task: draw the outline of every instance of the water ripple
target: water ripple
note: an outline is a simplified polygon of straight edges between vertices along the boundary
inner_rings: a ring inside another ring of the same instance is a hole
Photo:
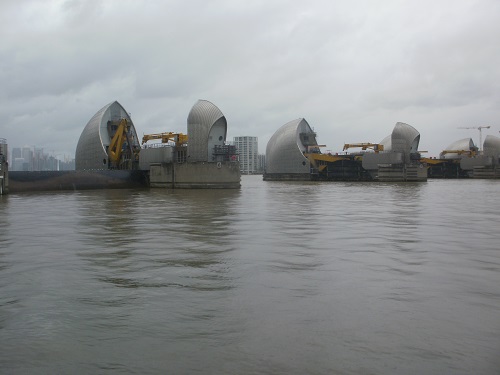
[[[500,212],[497,181],[430,181],[424,184],[263,182],[260,176],[244,176],[241,191],[124,190],[12,195],[0,198],[0,367],[4,373],[271,373],[366,374],[410,373],[497,374],[499,365],[500,255],[498,251]]]

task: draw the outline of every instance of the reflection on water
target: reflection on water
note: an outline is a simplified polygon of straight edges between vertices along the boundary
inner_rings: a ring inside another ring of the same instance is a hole
[[[81,208],[80,223],[79,227],[83,242],[91,245],[89,251],[83,250],[78,254],[95,266],[100,280],[113,283],[124,287],[181,286],[195,288],[228,288],[230,284],[222,285],[222,281],[227,281],[227,271],[224,266],[224,254],[233,249],[227,239],[231,217],[231,200],[238,195],[240,191],[205,190],[195,191],[154,191],[147,195],[122,191],[114,191],[103,194],[97,192],[87,193],[92,195]],[[200,270],[197,276],[190,275],[188,280],[179,277],[168,280],[166,271],[180,267]]]
[[[284,373],[365,374],[410,373],[497,374],[500,367],[499,283],[500,279],[498,181],[431,181],[419,184],[359,183],[307,183],[263,182],[260,176],[244,176],[241,190],[118,190],[0,196],[0,368],[7,373]]]
[[[8,252],[12,244],[12,241],[8,235],[9,229],[10,229],[9,225],[8,208],[8,201],[4,195],[0,195],[0,272],[9,266],[6,259],[7,252]],[[1,325],[1,319],[0,322]]]

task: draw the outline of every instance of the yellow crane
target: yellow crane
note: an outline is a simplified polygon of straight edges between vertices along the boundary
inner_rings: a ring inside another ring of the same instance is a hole
[[[474,150],[443,150],[441,153],[441,155],[449,154],[451,153],[460,155],[464,154],[468,154],[471,158],[472,157],[476,155],[476,151]]]
[[[345,151],[349,149],[350,148],[360,148],[363,150],[372,149],[377,153],[384,150],[384,146],[382,144],[368,143],[353,143],[349,144],[344,144],[343,151]]]
[[[121,120],[114,135],[111,140],[108,151],[109,160],[117,167],[119,167],[123,151],[126,143],[130,149],[132,146],[128,134],[130,127],[126,119],[121,119]],[[133,153],[131,148],[131,154]]]
[[[166,132],[163,133],[149,134],[144,135],[142,140],[142,144],[144,144],[150,140],[155,140],[160,139],[162,143],[174,142],[176,146],[181,146],[187,143],[188,139],[188,136],[182,133]]]

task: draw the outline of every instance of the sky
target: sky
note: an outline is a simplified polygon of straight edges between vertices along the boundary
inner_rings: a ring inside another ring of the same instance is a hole
[[[500,1],[496,0],[251,0],[1,0],[0,8],[0,138],[6,138],[9,148],[36,145],[55,157],[73,157],[82,130],[93,115],[107,104],[116,100],[129,112],[139,135],[169,131],[187,133],[187,115],[198,99],[210,100],[221,110],[228,122],[227,141],[236,136],[258,136],[260,153],[264,155],[268,140],[284,123],[303,117],[316,132],[318,142],[327,146],[323,151],[340,152],[345,143],[378,142],[391,133],[397,122],[404,122],[416,128],[421,134],[419,150],[428,151],[424,156],[436,156],[452,142],[469,137],[479,144],[479,126],[492,126],[482,130],[483,141],[487,134],[500,136]]]

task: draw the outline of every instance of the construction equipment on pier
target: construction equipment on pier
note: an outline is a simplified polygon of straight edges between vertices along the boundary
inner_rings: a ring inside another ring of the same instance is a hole
[[[108,150],[108,154],[111,167],[121,169],[133,169],[132,166],[133,162],[137,162],[139,150],[133,148],[130,136],[130,125],[127,120],[124,118],[119,121],[118,127],[111,122],[110,121],[110,126],[113,131],[116,126],[116,130],[112,138]]]
[[[149,134],[144,135],[142,140],[142,144],[144,144],[150,140],[156,140],[160,139],[162,143],[165,143],[174,142],[176,146],[181,146],[187,144],[188,138],[188,136],[182,133],[166,132],[163,133]]]
[[[477,154],[476,150],[472,150],[443,150],[441,153],[441,155],[452,154],[456,154],[460,155],[464,154],[470,157],[473,157],[477,155]]]
[[[382,144],[370,143],[352,143],[350,144],[344,144],[343,151],[345,151],[349,149],[350,148],[360,148],[363,150],[371,149],[375,151],[377,153],[384,150],[384,146]]]

